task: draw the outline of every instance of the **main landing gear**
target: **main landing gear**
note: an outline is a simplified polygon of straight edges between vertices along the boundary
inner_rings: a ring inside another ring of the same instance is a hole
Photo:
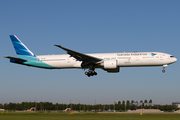
[[[97,75],[97,71],[96,73],[95,70],[94,66],[96,66],[94,64],[89,64],[88,66],[89,70],[85,72],[85,75],[89,76],[88,77],[92,76]]]
[[[85,72],[85,75],[89,76],[88,77],[92,76],[97,75],[97,71],[96,73],[94,70],[90,70],[87,72]]]
[[[165,73],[165,67],[169,66],[167,65],[163,65],[163,69],[162,72]]]

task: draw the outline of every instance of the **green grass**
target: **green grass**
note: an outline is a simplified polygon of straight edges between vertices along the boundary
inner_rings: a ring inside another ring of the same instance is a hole
[[[76,113],[72,115],[70,115],[67,113],[10,113],[6,114],[0,114],[0,120],[180,120],[180,114],[162,113],[164,114],[142,114],[144,115],[136,114],[127,114],[129,113],[122,114],[124,113],[119,114],[115,113],[116,114],[110,113]]]

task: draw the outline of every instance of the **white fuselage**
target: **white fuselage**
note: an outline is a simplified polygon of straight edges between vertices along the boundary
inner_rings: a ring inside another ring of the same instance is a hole
[[[171,64],[177,61],[177,59],[171,55],[169,54],[158,52],[134,52],[130,53],[103,53],[89,54],[85,54],[87,55],[102,59],[104,60],[102,61],[111,60],[116,60],[117,62],[117,66],[120,67],[129,67],[148,66],[161,66]],[[57,68],[57,69],[70,68],[81,68],[81,61],[77,61],[74,57],[70,57],[70,55],[65,54],[61,55],[41,55],[36,57],[43,62],[47,64]],[[102,66],[98,67],[96,68],[101,68],[104,66],[100,67]]]

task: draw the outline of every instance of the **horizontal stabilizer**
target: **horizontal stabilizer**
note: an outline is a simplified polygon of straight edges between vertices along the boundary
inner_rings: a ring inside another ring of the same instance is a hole
[[[29,61],[24,59],[18,58],[7,56],[3,56],[6,58],[18,61],[24,62]]]

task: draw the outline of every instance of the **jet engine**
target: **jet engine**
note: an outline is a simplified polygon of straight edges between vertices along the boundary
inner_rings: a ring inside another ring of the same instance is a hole
[[[104,65],[104,70],[108,72],[113,73],[119,72],[119,67],[117,65],[117,60],[113,59],[114,60],[105,60],[104,63],[103,67]]]

